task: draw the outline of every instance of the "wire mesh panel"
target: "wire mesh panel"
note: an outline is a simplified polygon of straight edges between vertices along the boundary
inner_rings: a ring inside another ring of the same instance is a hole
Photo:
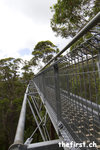
[[[46,101],[48,101],[48,102],[56,113],[56,103],[55,92],[55,88],[54,73],[54,69],[52,66],[50,69],[42,74],[41,73],[38,77],[34,78],[36,79],[34,80],[40,91],[43,95]]]
[[[34,80],[36,84],[44,96],[46,101],[48,101],[48,102],[56,113],[60,112],[62,113],[59,113],[60,116],[58,120],[61,121],[75,141],[76,142],[81,142],[85,141],[88,146],[89,143],[94,141],[98,146],[99,149],[100,147],[100,26],[98,25],[95,27],[84,36],[75,44],[70,47],[70,51],[64,56],[57,60],[52,66],[48,68],[37,76],[36,76]],[[57,65],[58,69],[57,73],[56,75],[55,69],[55,65]],[[58,90],[59,88],[58,95],[56,91],[57,90]],[[58,80],[59,84],[56,84]],[[93,148],[96,149],[98,148]]]
[[[94,34],[90,39],[86,41],[66,55],[61,61],[58,65],[59,65],[60,86],[61,102],[62,117],[62,121],[68,129],[69,131],[77,142],[81,142],[84,141],[88,143],[95,141],[99,146],[100,144],[100,87],[99,64],[99,58],[100,38],[100,34]]]

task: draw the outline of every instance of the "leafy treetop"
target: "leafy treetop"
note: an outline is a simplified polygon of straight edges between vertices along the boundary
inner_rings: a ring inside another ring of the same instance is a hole
[[[50,41],[48,40],[46,41],[42,41],[38,42],[34,49],[34,52],[33,50],[32,54],[34,57],[35,62],[37,60],[43,59],[41,60],[45,63],[47,63],[53,56],[53,55],[59,52],[58,48]]]
[[[98,0],[57,0],[57,3],[51,7],[51,11],[54,12],[53,16],[51,20],[51,26],[53,31],[57,33],[57,35],[59,35],[65,38],[70,37],[68,36],[72,37],[75,36],[75,35],[80,29],[84,27],[87,22],[100,11],[100,1]]]

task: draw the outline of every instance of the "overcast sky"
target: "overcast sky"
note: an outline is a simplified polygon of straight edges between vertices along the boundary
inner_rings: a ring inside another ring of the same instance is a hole
[[[0,0],[0,59],[7,57],[16,57],[14,58],[20,57],[24,59],[28,60],[32,57],[31,53],[38,42],[44,40],[49,40],[55,44],[56,45],[61,49],[67,44],[69,40],[65,39],[63,39],[60,37],[56,37],[50,26],[50,18],[52,18],[52,14],[53,15],[50,10],[50,6],[52,6],[58,0]]]

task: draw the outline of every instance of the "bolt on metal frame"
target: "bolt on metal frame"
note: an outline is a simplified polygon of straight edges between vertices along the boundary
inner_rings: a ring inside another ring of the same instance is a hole
[[[43,69],[48,66],[45,70],[41,70],[30,83],[27,88],[23,103],[18,125],[14,142],[14,144],[8,149],[13,150],[14,148],[21,149],[28,149],[34,145],[30,144],[32,140],[32,136],[24,143],[23,139],[24,133],[25,116],[26,108],[26,102],[27,100],[31,110],[37,124],[37,128],[35,130],[39,129],[40,133],[42,137],[43,141],[50,140],[46,127],[40,126],[42,122],[46,116],[43,118],[39,115],[39,111],[42,105],[41,104],[39,109],[34,98],[37,92],[41,98],[43,105],[45,106],[46,112],[49,116],[60,139],[67,142],[74,141],[78,143],[81,142],[86,142],[87,146],[91,142],[95,141],[98,147],[94,148],[96,150],[100,148],[100,12],[72,39],[72,40],[67,46],[52,59],[49,61]],[[59,58],[59,56],[76,42],[82,37],[86,40],[80,43],[63,57]],[[40,124],[38,121],[29,98],[27,97],[30,96],[35,109],[40,120]],[[90,38],[87,38],[88,33],[90,33]],[[36,93],[33,92],[36,87]],[[86,148],[87,150],[92,148]],[[34,131],[32,135],[34,135]]]

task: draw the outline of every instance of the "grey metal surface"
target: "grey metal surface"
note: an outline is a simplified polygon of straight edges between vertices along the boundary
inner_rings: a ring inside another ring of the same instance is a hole
[[[50,141],[43,142],[32,144],[27,147],[27,150],[59,150],[57,149],[62,150],[63,150],[63,148],[59,148],[59,147],[58,143],[62,141],[59,140],[54,140]]]
[[[28,85],[26,91],[24,98],[21,111],[18,124],[16,133],[14,141],[14,144],[21,143],[19,144],[23,144],[24,140],[24,131],[25,123],[26,109],[27,97],[28,89]]]
[[[9,150],[27,150],[27,146],[22,144],[14,144],[10,146]]]
[[[70,47],[77,41],[86,33],[92,28],[94,27],[92,26],[94,26],[98,23],[100,22],[100,11],[86,26],[72,39],[65,48],[61,51],[53,58],[43,67],[41,71],[47,67],[45,66],[47,66],[56,59]]]
[[[85,41],[84,41],[74,48],[63,57],[58,60],[60,61],[56,61],[50,66],[46,69],[35,76],[34,81],[40,95],[42,95],[43,100],[45,96],[45,105],[47,102],[52,109],[52,112],[54,112],[57,119],[55,128],[59,129],[58,130],[58,135],[60,131],[60,133],[66,142],[67,136],[63,136],[64,131],[65,131],[65,135],[69,135],[70,139],[67,140],[71,140],[72,139],[77,142],[81,142],[85,141],[87,145],[92,142],[95,141],[95,142],[98,146],[99,149],[100,147],[100,80],[99,73],[100,75],[100,70],[97,64],[100,60],[99,54],[100,52],[100,26],[99,24],[93,28],[93,32],[89,31],[85,37],[84,35],[83,41],[85,38]],[[43,82],[45,82],[45,92],[42,86]],[[90,34],[90,38],[87,38],[88,34]],[[54,69],[55,64],[57,67],[57,69]],[[66,131],[64,130],[63,130],[65,127]],[[85,148],[88,149],[92,149],[90,148]],[[48,106],[46,106],[47,108],[48,110]],[[94,150],[98,149],[94,148]],[[43,78],[44,75],[44,80]]]
[[[32,112],[34,118],[36,122],[37,126],[38,127],[43,140],[44,142],[45,140],[45,138],[42,131],[40,125],[39,127],[39,123],[36,117],[35,113],[29,100],[28,101],[29,105]]]
[[[50,118],[57,133],[58,135],[58,131],[57,120],[57,116],[55,112],[52,108],[50,104],[49,105],[48,100],[47,102],[45,98],[44,100],[44,97],[40,90],[35,83],[34,83],[37,90],[39,94],[44,105],[46,110],[49,115]],[[52,95],[51,94],[51,96],[52,96]],[[44,104],[44,102],[45,102],[45,103]]]
[[[59,79],[59,68],[57,64],[55,64],[54,67],[54,77],[55,83],[55,87],[54,91],[55,89],[56,102],[57,114],[57,118],[59,122],[61,119],[61,103],[60,92]]]
[[[57,149],[57,143],[52,141],[33,144],[31,145],[33,134],[39,129],[42,138],[45,142],[49,136],[46,130],[46,122],[45,115],[47,112],[49,116],[59,138],[66,142],[74,141],[78,143],[85,141],[87,145],[91,142],[95,142],[98,147],[92,150],[97,150],[100,146],[100,23],[100,11],[81,31],[77,34],[67,46],[52,59],[51,59],[43,69],[48,65],[52,63],[48,68],[40,72],[35,76],[33,80],[31,80],[27,88],[23,103],[16,134],[14,144],[10,148],[10,150],[16,149],[20,150],[21,149],[41,149]],[[27,141],[23,145],[24,129],[25,120],[26,104],[27,99],[33,115],[35,119],[37,126],[35,130]],[[58,57],[70,47],[71,48],[69,52],[64,56],[57,60]],[[45,113],[42,117],[39,113],[43,110],[45,108]],[[85,150],[91,150],[91,148],[84,147],[79,149]],[[72,45],[77,41],[78,45]],[[42,103],[40,102],[42,99]],[[80,148],[73,148],[78,149]]]

